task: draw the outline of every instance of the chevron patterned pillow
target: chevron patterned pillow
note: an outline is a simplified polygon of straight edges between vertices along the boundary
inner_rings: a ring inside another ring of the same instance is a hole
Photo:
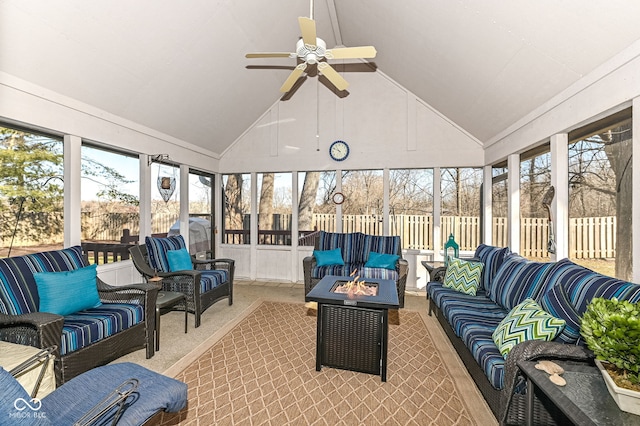
[[[444,278],[443,286],[451,288],[459,292],[475,296],[481,279],[482,270],[484,265],[480,262],[467,261],[451,257]]]
[[[539,304],[532,299],[528,298],[518,305],[514,307],[500,323],[491,336],[505,359],[512,348],[519,343],[529,340],[538,340],[551,341],[561,332],[565,325],[565,321],[554,317],[542,309]]]

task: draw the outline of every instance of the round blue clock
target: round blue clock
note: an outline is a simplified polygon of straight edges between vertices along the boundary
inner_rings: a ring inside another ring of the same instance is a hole
[[[330,145],[329,149],[329,153],[331,158],[336,161],[341,161],[345,160],[348,156],[350,152],[349,146],[345,141],[337,140]]]

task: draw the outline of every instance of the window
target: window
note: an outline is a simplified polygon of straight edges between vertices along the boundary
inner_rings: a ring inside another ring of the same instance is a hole
[[[480,205],[482,182],[482,168],[442,168],[441,173],[441,242],[446,242],[452,233],[461,250],[475,250],[480,242]]]
[[[14,128],[0,127],[0,258],[47,250],[62,248],[64,239],[63,202],[64,181],[63,176],[63,142],[57,138]]]
[[[191,254],[204,254],[208,251],[212,252],[211,257],[215,257],[213,253],[213,239],[212,224],[214,224],[212,199],[213,201],[214,176],[211,174],[194,170],[190,170],[189,175],[189,222],[190,234],[189,241]]]
[[[81,180],[81,226],[83,247],[88,251],[98,249],[97,244],[120,244],[123,237],[127,238],[132,235],[139,235],[139,161],[137,157],[92,146],[84,143],[82,147]],[[92,262],[97,258],[89,255],[89,261]]]
[[[576,262],[596,271],[625,280],[630,280],[632,276],[632,245],[631,236],[632,214],[632,172],[631,168],[632,144],[631,110],[628,109],[572,132],[569,137],[569,258]]]
[[[151,192],[151,231],[153,235],[164,236],[170,234],[179,234],[180,195],[179,172],[179,167],[170,164],[160,163],[154,163],[151,168],[152,177],[151,182],[152,187]]]
[[[551,157],[548,143],[521,155],[520,170],[520,216],[521,220],[520,239],[520,255],[529,259],[544,260],[550,256],[547,250],[549,238],[548,213],[542,202],[545,195],[550,189],[551,183]]]
[[[509,245],[508,236],[508,171],[506,166],[498,165],[492,167],[492,245],[500,247],[505,247]]]
[[[251,178],[251,174],[230,174],[222,176],[224,215],[222,241],[226,244],[250,244],[250,214]]]
[[[258,195],[258,244],[281,245],[291,245],[292,196],[292,173],[257,173]]]
[[[299,198],[298,213],[299,245],[314,245],[314,232],[322,230],[329,232],[335,232],[336,228],[336,207],[332,200],[332,196],[336,190],[336,171],[309,171],[307,172],[298,172],[298,178]]]
[[[390,210],[390,234],[400,236],[404,249],[433,250],[433,169],[396,169],[390,171],[390,192],[389,196]]]
[[[342,175],[342,192],[345,196],[345,200],[343,204],[343,214],[342,218],[343,228],[343,232],[360,232],[373,235],[383,235],[383,175],[382,170],[360,170],[356,171],[344,171]]]

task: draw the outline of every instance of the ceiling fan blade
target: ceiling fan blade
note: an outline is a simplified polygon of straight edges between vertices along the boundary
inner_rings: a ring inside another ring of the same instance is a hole
[[[349,86],[349,83],[333,68],[326,62],[319,62],[318,65],[318,69],[338,90],[343,91]]]
[[[306,17],[298,17],[301,32],[303,40],[306,45],[315,46],[316,44],[316,25],[314,20]]]
[[[302,74],[306,68],[306,63],[302,63],[296,66],[296,67],[289,76],[284,83],[280,89],[280,92],[286,93],[290,90],[298,79]]]
[[[341,59],[364,58],[374,58],[377,53],[376,49],[372,46],[361,46],[359,47],[336,48],[327,50],[325,56],[330,59]]]
[[[266,52],[262,53],[248,53],[244,56],[247,58],[275,58],[279,57],[288,58],[293,56],[290,55],[294,55],[293,57],[296,57],[295,54],[286,52]]]

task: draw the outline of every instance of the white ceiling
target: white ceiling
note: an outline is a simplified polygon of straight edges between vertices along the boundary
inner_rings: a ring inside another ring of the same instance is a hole
[[[220,154],[281,97],[278,90],[295,64],[293,59],[244,59],[247,52],[292,51],[300,35],[296,17],[310,15],[309,0],[102,0],[0,0],[0,71],[1,71]],[[640,1],[629,0],[315,0],[314,13],[319,36],[327,42],[327,47],[374,45],[379,55],[370,61],[390,77],[483,142],[490,141],[499,133],[640,38]]]

